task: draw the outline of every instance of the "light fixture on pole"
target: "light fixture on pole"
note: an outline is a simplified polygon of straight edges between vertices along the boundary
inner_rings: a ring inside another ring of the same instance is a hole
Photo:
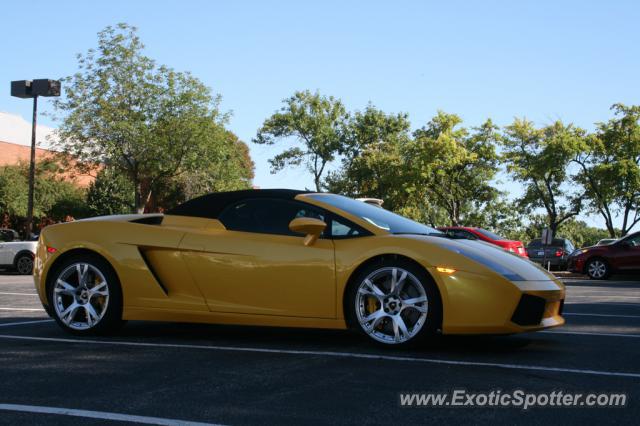
[[[47,97],[60,96],[61,88],[61,84],[59,80],[41,79],[32,80],[11,81],[11,96],[22,98],[33,98],[33,109],[32,128],[29,179],[27,214],[27,221],[25,229],[25,238],[30,240],[32,233],[35,170],[36,138],[37,114],[37,97],[42,96]]]

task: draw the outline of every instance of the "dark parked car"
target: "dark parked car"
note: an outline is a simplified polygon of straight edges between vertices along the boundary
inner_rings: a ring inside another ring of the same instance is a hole
[[[575,247],[570,240],[563,238],[557,238],[552,240],[551,244],[543,247],[541,239],[535,239],[530,242],[527,247],[527,253],[531,261],[538,263],[545,267],[550,264],[551,268],[559,270],[564,270],[567,268],[569,256],[575,251]]]
[[[611,274],[618,273],[640,273],[640,232],[637,232],[608,245],[600,245],[583,248],[575,251],[571,257],[570,255],[568,269],[573,272],[584,273],[593,279],[607,279]]]

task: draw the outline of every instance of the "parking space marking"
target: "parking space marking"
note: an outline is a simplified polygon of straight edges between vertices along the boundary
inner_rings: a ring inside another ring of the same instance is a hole
[[[387,355],[332,351],[297,350],[289,349],[263,348],[184,344],[153,343],[118,341],[107,341],[88,339],[81,339],[54,338],[11,335],[0,335],[0,339],[7,339],[62,343],[68,343],[85,345],[92,344],[110,346],[121,346],[159,348],[192,349],[219,351],[276,354],[296,355],[319,356],[375,360],[410,362],[430,364],[495,368],[511,370],[519,370],[570,373],[588,375],[623,377],[640,379],[640,373],[621,372],[555,367],[550,367],[531,365],[509,364],[473,361],[449,360],[433,358],[423,358]]]
[[[567,295],[568,300],[569,299],[584,298],[599,299],[603,301],[607,301],[602,299],[606,299],[608,300],[617,299],[623,299],[621,300],[616,300],[619,301],[623,301],[627,299],[640,299],[640,296],[631,296],[613,295],[609,296],[589,295],[572,295],[571,294]]]
[[[640,318],[640,315],[625,315],[603,314],[581,313],[571,313],[563,312],[562,315],[564,316],[568,315],[569,316],[583,316],[604,317],[625,318]]]
[[[622,306],[636,308],[640,307],[640,304],[636,303],[620,303],[604,301],[586,302],[573,302],[569,301],[564,303],[566,304],[564,305],[583,305],[587,304],[588,305],[611,306]]]
[[[49,322],[53,322],[55,320],[51,319],[45,319],[43,320],[25,321],[21,322],[1,323],[0,322],[0,327],[4,327],[22,325],[32,324]]]
[[[35,293],[28,293],[10,292],[0,292],[0,295],[15,295],[32,296],[39,296]]]
[[[615,333],[605,333],[587,332],[555,331],[539,331],[539,333],[554,334],[578,335],[596,336],[615,337],[636,338],[640,338],[640,335],[629,334]]]
[[[96,419],[157,425],[174,426],[180,425],[195,426],[201,426],[205,425],[212,426],[222,426],[210,423],[194,422],[181,420],[153,417],[106,412],[54,407],[25,405],[13,404],[0,404],[0,410],[24,412],[61,415]]]
[[[22,308],[4,307],[0,307],[0,310],[9,311],[25,311],[40,312],[45,310],[42,308]]]

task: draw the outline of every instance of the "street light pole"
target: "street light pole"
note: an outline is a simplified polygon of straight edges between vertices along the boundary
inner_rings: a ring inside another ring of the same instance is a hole
[[[34,197],[35,175],[36,145],[37,111],[37,102],[39,96],[52,97],[60,96],[61,88],[60,81],[47,79],[37,79],[35,80],[20,80],[11,82],[11,96],[22,98],[33,98],[33,108],[32,127],[31,144],[28,191],[27,219],[25,229],[25,239],[31,239],[33,227],[33,217]]]
[[[27,217],[25,236],[27,240],[31,239],[33,224],[32,226],[33,218],[34,195],[35,177],[36,140],[37,116],[37,107],[38,95],[33,95],[33,106],[32,129],[31,143],[30,162],[28,186],[28,194]]]

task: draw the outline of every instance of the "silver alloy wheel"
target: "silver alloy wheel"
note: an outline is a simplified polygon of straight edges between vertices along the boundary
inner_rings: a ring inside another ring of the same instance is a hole
[[[422,328],[426,322],[428,310],[428,299],[424,288],[418,279],[407,270],[397,267],[384,267],[369,274],[358,287],[355,302],[357,318],[361,327],[369,336],[378,341],[389,344],[397,344],[406,342],[415,336]]]
[[[16,268],[19,274],[26,275],[31,274],[33,270],[33,260],[31,257],[27,256],[22,256],[17,260],[16,264]]]
[[[63,270],[55,281],[53,291],[55,312],[59,319],[67,326],[75,330],[85,330],[94,327],[103,317],[107,310],[109,299],[109,287],[103,274],[93,265],[86,263],[74,263]]]
[[[594,278],[599,279],[603,278],[606,274],[607,270],[607,265],[602,261],[598,260],[594,260],[589,263],[588,270],[588,275]]]

